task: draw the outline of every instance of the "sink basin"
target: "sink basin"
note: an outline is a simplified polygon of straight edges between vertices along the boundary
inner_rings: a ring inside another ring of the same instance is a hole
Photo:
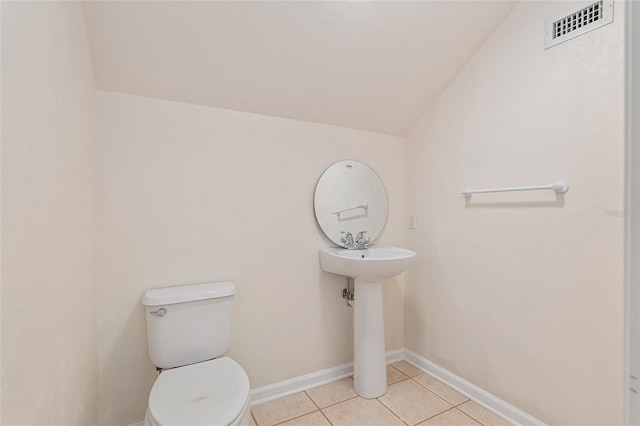
[[[320,261],[322,269],[325,271],[358,279],[362,281],[369,281],[378,282],[402,273],[411,263],[417,254],[413,251],[395,247],[376,247],[378,246],[362,250],[349,250],[337,247],[320,249]]]

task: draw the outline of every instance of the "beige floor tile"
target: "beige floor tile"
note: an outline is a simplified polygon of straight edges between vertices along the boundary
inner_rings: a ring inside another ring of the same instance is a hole
[[[378,399],[382,403],[404,421],[412,425],[416,424],[453,407],[448,403],[412,380],[405,380],[388,386],[387,393]]]
[[[387,382],[388,385],[407,379],[408,377],[392,366],[387,364],[386,368]]]
[[[320,411],[316,411],[311,413],[288,421],[280,424],[277,426],[331,426],[330,422],[328,421]]]
[[[510,425],[509,423],[499,417],[483,407],[472,401],[467,402],[456,407],[485,426],[506,426]]]
[[[323,409],[322,411],[334,426],[404,426],[404,423],[376,399],[365,399],[357,397]]]
[[[403,360],[392,364],[390,364],[404,374],[410,377],[416,376],[423,373],[424,372],[406,361]]]
[[[318,407],[323,408],[354,397],[357,395],[353,389],[353,380],[349,377],[344,379],[314,388],[310,389],[306,391],[307,395],[315,402]]]
[[[443,383],[434,378],[428,374],[425,373],[414,377],[412,379],[433,392],[448,402],[453,405],[458,405],[468,400],[467,398]]]
[[[255,421],[252,415],[251,417],[250,426],[257,426]]]
[[[470,417],[455,408],[445,412],[429,419],[421,423],[417,426],[480,426],[482,425]]]
[[[258,426],[271,426],[303,415],[318,410],[315,405],[303,391],[292,395],[252,407],[252,412],[256,421]]]

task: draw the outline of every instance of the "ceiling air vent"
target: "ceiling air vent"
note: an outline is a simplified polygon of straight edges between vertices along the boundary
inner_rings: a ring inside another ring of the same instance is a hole
[[[545,21],[545,49],[549,48],[558,44],[612,22],[613,20],[613,0],[599,0],[601,1],[586,3],[581,2],[578,6],[569,12],[550,18]]]

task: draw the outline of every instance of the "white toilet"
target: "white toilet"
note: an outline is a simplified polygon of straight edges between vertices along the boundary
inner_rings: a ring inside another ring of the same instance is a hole
[[[150,393],[147,412],[145,418],[145,426],[199,426],[248,426],[250,422],[249,393],[250,389],[248,376],[241,366],[229,357],[216,358],[227,352],[231,344],[233,296],[237,290],[232,282],[212,283],[148,290],[141,301],[146,307],[147,339],[150,358],[154,365],[163,370],[155,382]]]

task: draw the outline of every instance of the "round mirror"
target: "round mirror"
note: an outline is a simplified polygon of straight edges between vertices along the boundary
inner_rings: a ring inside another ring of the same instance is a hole
[[[321,176],[316,187],[314,202],[314,206],[317,222],[328,238],[337,245],[348,248],[361,248],[348,243],[350,235],[354,242],[359,233],[365,232],[371,243],[380,235],[386,223],[388,208],[388,203],[386,191],[380,178],[370,167],[360,162],[351,160],[344,160],[331,165]]]

